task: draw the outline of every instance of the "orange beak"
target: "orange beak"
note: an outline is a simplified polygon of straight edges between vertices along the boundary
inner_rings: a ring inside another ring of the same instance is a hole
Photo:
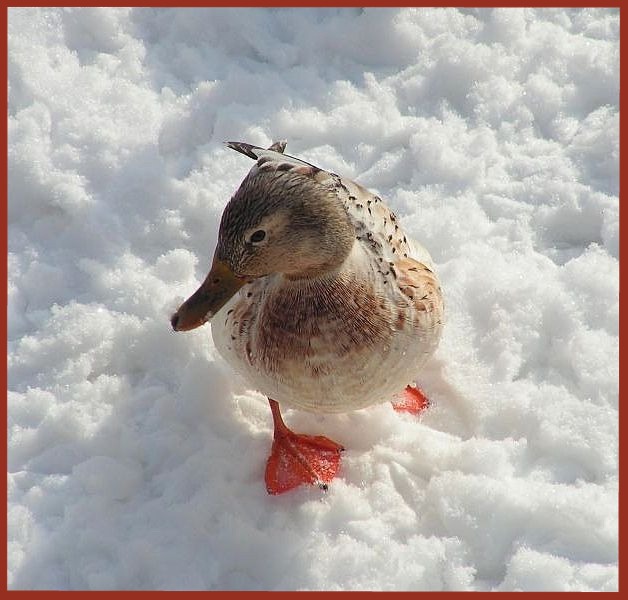
[[[211,270],[205,280],[194,294],[183,303],[171,318],[172,327],[176,331],[187,331],[198,327],[211,319],[247,281],[245,278],[237,276],[226,262],[214,258]]]

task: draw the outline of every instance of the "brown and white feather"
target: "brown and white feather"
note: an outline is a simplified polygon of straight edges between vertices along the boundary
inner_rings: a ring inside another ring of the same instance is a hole
[[[216,346],[224,357],[253,386],[281,403],[316,412],[346,412],[388,400],[415,378],[420,369],[437,348],[443,325],[443,301],[441,288],[430,257],[424,248],[406,236],[395,214],[376,196],[357,183],[271,149],[265,150],[245,144],[229,143],[230,147],[258,160],[248,177],[258,172],[295,173],[311,178],[335,194],[345,208],[355,232],[353,247],[340,268],[313,278],[295,279],[275,273],[248,283],[213,319],[212,330]]]

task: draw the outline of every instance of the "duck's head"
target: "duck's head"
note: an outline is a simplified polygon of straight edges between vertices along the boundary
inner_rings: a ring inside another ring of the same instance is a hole
[[[261,169],[254,167],[225,208],[220,224],[218,240],[210,272],[198,290],[180,306],[170,320],[175,331],[191,330],[208,321],[249,281],[275,273],[279,273],[290,279],[319,277],[339,267],[348,255],[353,244],[355,233],[345,209],[333,190],[319,183],[305,169]]]

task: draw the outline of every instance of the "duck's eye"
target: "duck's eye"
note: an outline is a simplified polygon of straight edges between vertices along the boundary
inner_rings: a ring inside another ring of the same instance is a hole
[[[258,243],[264,240],[267,233],[263,230],[257,230],[251,235],[250,240],[251,243]]]

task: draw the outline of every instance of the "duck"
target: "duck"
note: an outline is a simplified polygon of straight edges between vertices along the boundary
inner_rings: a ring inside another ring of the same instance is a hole
[[[430,403],[421,389],[414,384],[417,374],[437,349],[443,328],[444,300],[432,258],[426,248],[406,234],[397,216],[380,198],[355,181],[285,154],[285,140],[264,148],[241,142],[225,142],[226,146],[256,161],[223,211],[211,267],[201,286],[171,315],[172,330],[183,333],[209,323],[214,344],[221,356],[250,386],[268,398],[274,425],[272,448],[266,463],[265,481],[268,494],[281,494],[305,483],[326,489],[338,473],[343,445],[324,436],[295,433],[283,421],[281,406],[316,413],[345,413],[392,401],[394,409],[418,414]]]

